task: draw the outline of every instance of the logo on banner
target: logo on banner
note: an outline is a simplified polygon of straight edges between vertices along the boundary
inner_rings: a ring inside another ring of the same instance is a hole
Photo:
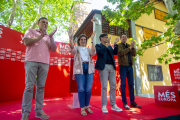
[[[0,38],[2,38],[1,34],[2,35],[3,34],[2,30],[4,29],[0,28]]]
[[[59,49],[59,53],[62,55],[71,55],[71,53],[69,51],[69,44],[60,44]]]
[[[60,48],[58,49],[64,49],[68,50],[69,49],[69,45],[67,43],[66,45],[60,44]]]
[[[158,100],[161,101],[168,101],[177,102],[175,98],[176,98],[175,92],[169,92],[169,90],[168,90],[165,92],[160,93],[162,92],[158,92]]]
[[[178,67],[175,71],[174,69],[174,75],[175,79],[180,79],[180,69]]]

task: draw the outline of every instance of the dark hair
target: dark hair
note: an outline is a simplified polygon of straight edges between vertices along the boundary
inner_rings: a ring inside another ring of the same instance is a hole
[[[101,34],[99,37],[99,38],[101,42],[101,37],[108,36],[107,34]]]
[[[49,20],[45,17],[41,17],[38,21],[38,24],[42,18],[43,19]]]
[[[124,33],[123,32],[120,36],[121,39],[122,35],[126,35],[126,36],[128,35]]]
[[[80,42],[81,37],[85,37],[86,39],[86,45],[87,43],[87,36],[85,34],[81,34],[78,38],[77,43],[79,47],[80,45],[79,40]]]

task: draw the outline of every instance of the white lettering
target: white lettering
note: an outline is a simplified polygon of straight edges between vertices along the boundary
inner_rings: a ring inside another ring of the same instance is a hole
[[[6,54],[6,57],[11,57],[11,55],[10,54]]]
[[[11,58],[12,61],[15,61],[15,58]]]
[[[12,53],[12,55],[16,55],[16,53]]]
[[[11,49],[7,49],[7,51],[11,51]]]
[[[69,49],[69,45],[66,44],[65,47],[65,49]]]
[[[0,59],[4,59],[4,56],[0,56]]]
[[[159,91],[158,93],[158,97],[165,97],[165,95],[163,91],[162,95]]]
[[[175,93],[176,92],[171,92],[171,98],[176,98]]]
[[[17,59],[20,59],[22,57],[18,56]]]
[[[167,98],[171,97],[169,96],[170,92],[168,92],[168,90],[164,93],[166,94],[166,98]]]
[[[64,48],[64,45],[60,45],[60,49]]]
[[[176,70],[174,70],[174,73],[180,73],[180,69],[179,68]]]
[[[5,51],[3,50],[1,50],[0,53],[5,53]]]
[[[165,91],[167,92],[162,92],[162,95],[159,91],[158,94],[158,100],[161,101],[169,101],[176,102],[176,101],[175,97],[176,99],[175,92],[169,92],[169,90]]]

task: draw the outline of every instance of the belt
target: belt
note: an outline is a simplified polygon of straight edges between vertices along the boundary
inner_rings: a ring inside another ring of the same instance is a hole
[[[82,62],[85,63],[90,63],[88,62]]]

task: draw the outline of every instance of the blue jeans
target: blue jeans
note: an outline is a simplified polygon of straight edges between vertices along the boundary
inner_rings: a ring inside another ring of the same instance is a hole
[[[119,72],[121,80],[121,91],[122,101],[124,105],[126,103],[127,105],[126,92],[125,90],[126,86],[126,76],[128,80],[129,91],[130,101],[132,103],[134,103],[135,98],[134,95],[134,81],[133,70],[132,66],[119,66]]]
[[[83,74],[75,74],[76,81],[78,86],[78,96],[81,109],[82,108],[86,107],[84,106],[89,106],[91,96],[91,92],[92,88],[93,80],[94,73],[90,74],[88,72],[88,68],[89,64],[87,63],[83,63]]]

